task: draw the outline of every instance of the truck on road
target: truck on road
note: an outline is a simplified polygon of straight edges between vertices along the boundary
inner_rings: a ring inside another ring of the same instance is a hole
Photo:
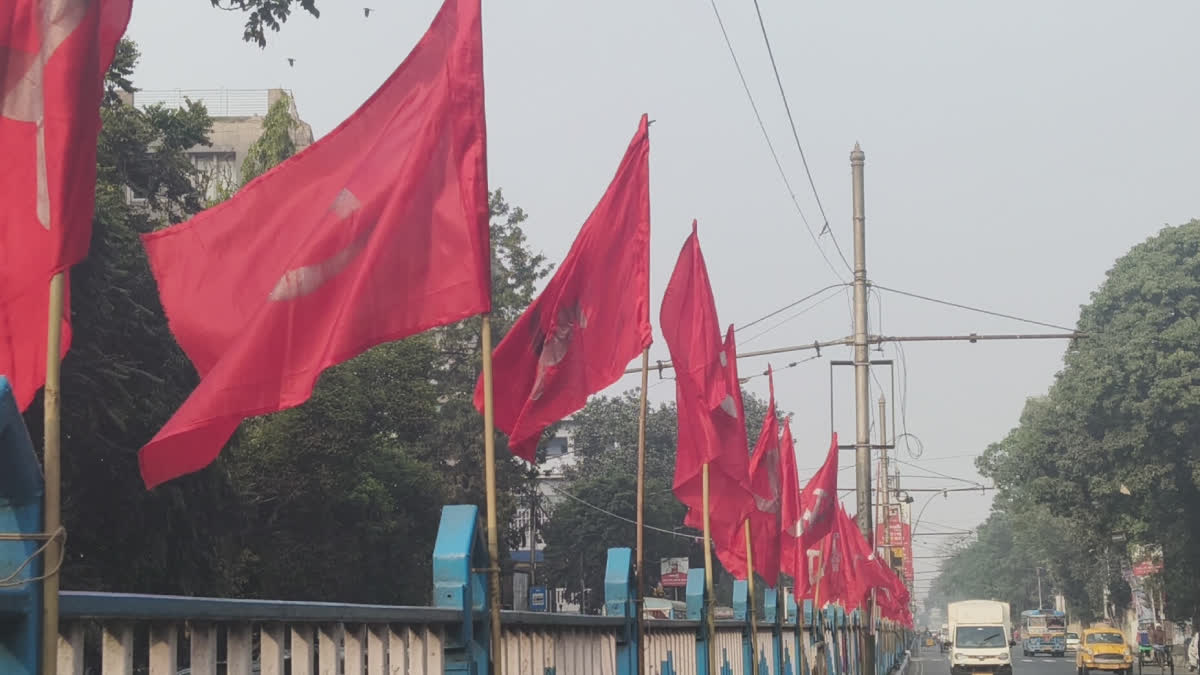
[[[1013,675],[1010,648],[1016,644],[1012,639],[1012,630],[1010,609],[1007,603],[989,600],[968,600],[949,604],[947,609],[949,631],[951,675],[971,675],[977,673],[992,673],[996,675]]]

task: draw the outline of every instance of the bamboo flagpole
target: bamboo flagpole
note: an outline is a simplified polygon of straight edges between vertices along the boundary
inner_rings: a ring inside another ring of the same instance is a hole
[[[642,354],[641,387],[639,415],[636,501],[636,557],[635,566],[637,591],[636,612],[638,649],[637,660],[637,670],[639,675],[645,675],[645,627],[644,618],[645,578],[645,549],[644,542],[645,522],[644,518],[645,484],[646,434],[648,405],[649,347]]]
[[[59,633],[59,597],[60,581],[59,572],[63,555],[63,543],[59,535],[61,527],[61,404],[60,390],[62,321],[66,280],[64,271],[52,276],[49,286],[48,320],[46,345],[47,359],[44,394],[44,532],[49,534],[42,563],[43,593],[41,668],[42,675],[57,675],[57,645]]]
[[[708,672],[719,672],[715,664],[716,660],[715,637],[715,616],[714,609],[715,599],[713,571],[709,484],[709,463],[705,462],[702,468],[702,499],[703,521],[703,537],[705,572],[705,624],[707,628],[707,648]]]
[[[751,675],[759,675],[759,670],[757,639],[758,634],[757,627],[757,621],[755,609],[756,600],[752,546],[752,534],[751,521],[749,517],[744,522],[747,565],[747,609],[750,626],[751,661]]]
[[[484,404],[484,432],[487,541],[489,566],[490,653],[492,664],[491,673],[502,675],[503,669],[501,662],[501,618],[500,570],[498,532],[495,441],[492,343],[490,316],[485,313],[482,317],[482,357]]]

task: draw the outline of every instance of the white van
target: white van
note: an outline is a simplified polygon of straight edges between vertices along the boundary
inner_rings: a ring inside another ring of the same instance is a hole
[[[948,604],[948,616],[951,671],[952,675],[967,675],[984,672],[1000,675],[1012,675],[1011,648],[1016,643],[1012,640],[1010,610],[1007,603],[987,600],[970,600]]]

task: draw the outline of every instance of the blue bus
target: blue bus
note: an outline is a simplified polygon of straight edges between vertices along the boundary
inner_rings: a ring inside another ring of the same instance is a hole
[[[1038,654],[1049,654],[1060,657],[1064,655],[1066,650],[1066,617],[1064,612],[1046,609],[1022,611],[1021,616],[1020,628],[1021,645],[1024,656],[1032,656]]]

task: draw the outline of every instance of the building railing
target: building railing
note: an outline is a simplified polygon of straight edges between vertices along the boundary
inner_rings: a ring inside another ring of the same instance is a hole
[[[291,91],[266,89],[169,89],[167,90],[140,90],[134,94],[133,105],[143,108],[153,105],[161,105],[170,109],[184,107],[188,101],[204,103],[211,117],[238,117],[265,116],[273,100],[281,93],[291,95]]]

